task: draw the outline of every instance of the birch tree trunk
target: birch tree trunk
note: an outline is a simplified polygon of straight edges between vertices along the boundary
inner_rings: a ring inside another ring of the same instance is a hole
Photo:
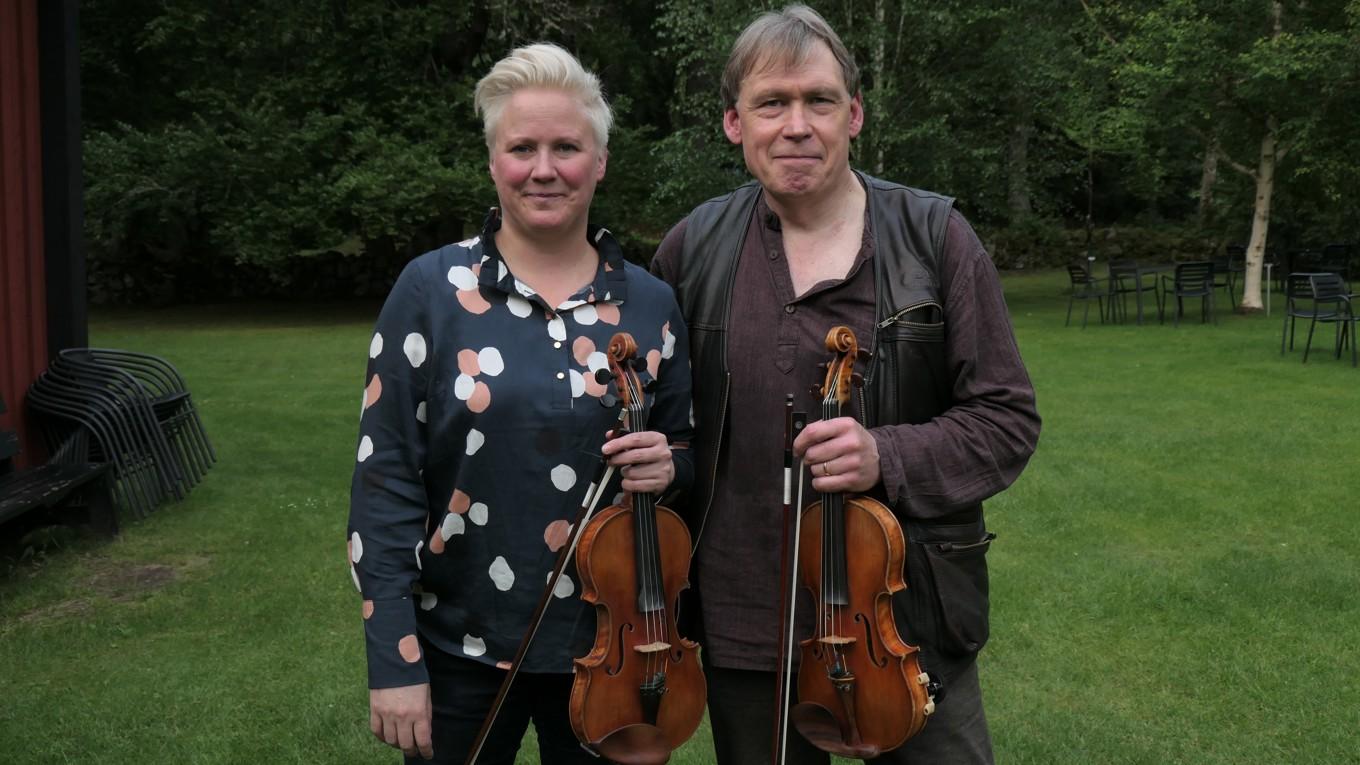
[[[1273,114],[1267,117],[1266,131],[1262,139],[1258,168],[1255,174],[1256,191],[1251,232],[1246,258],[1243,297],[1238,309],[1242,312],[1254,312],[1262,310],[1261,281],[1267,238],[1276,165],[1277,121]]]
[[[1256,188],[1251,233],[1246,256],[1242,301],[1239,306],[1239,312],[1256,312],[1262,310],[1261,278],[1265,256],[1272,196],[1277,160],[1277,138],[1278,122],[1273,113],[1266,117],[1266,130],[1262,139],[1258,166],[1255,174]],[[1278,39],[1282,33],[1283,2],[1274,0],[1271,4],[1272,22],[1272,39]]]

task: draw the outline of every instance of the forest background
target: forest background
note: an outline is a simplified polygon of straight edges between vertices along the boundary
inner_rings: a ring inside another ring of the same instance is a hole
[[[254,4],[224,0],[83,0],[80,13],[86,222],[91,300],[100,303],[166,303],[218,298],[381,296],[409,257],[475,232],[494,198],[481,128],[470,101],[474,83],[513,46],[543,40],[561,43],[600,75],[617,116],[607,176],[597,195],[591,218],[617,232],[631,257],[645,263],[665,231],[697,203],[747,180],[739,151],[722,136],[718,81],[731,41],[757,11],[781,4],[726,0],[295,0]],[[862,68],[867,125],[853,148],[853,164],[880,177],[956,196],[1001,268],[1041,268],[1088,256],[1169,260],[1208,257],[1250,239],[1260,253],[1360,240],[1360,0],[829,0],[812,3],[842,35]]]

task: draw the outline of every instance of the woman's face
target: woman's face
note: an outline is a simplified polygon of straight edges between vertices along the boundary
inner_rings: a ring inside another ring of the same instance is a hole
[[[595,135],[582,107],[574,97],[561,90],[532,88],[517,91],[509,99],[497,125],[491,150],[490,173],[497,189],[503,223],[522,235],[536,237],[553,233],[572,235],[584,229],[596,185],[604,176],[607,152],[597,146]]]

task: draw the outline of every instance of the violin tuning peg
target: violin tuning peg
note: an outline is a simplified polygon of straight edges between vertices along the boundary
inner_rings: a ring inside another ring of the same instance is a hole
[[[820,383],[816,383],[809,387],[809,392],[815,397],[819,397],[822,395]]]
[[[616,406],[618,402],[617,398],[613,394],[605,393],[599,399],[601,405],[607,408],[612,408]]]
[[[866,362],[870,359],[872,354],[864,348],[858,348],[856,356],[858,361],[862,362]]]
[[[603,368],[596,371],[594,375],[596,382],[601,385],[606,385],[611,381],[612,376],[608,369],[603,369]]]
[[[659,383],[659,381],[653,378],[648,380],[647,382],[643,384],[642,388],[645,393],[653,393]]]
[[[824,362],[817,363],[816,367],[824,370],[829,367],[829,362]]]
[[[923,715],[927,717],[933,714],[935,710],[935,703],[933,700],[927,702],[923,709]]]
[[[930,680],[929,675],[924,672],[918,674],[916,680],[918,684],[924,686],[928,684]]]
[[[851,381],[853,386],[858,388],[863,387],[864,381],[862,374],[858,373],[853,373],[851,377]]]
[[[647,370],[647,359],[640,357],[635,357],[630,361],[634,371],[641,372]]]

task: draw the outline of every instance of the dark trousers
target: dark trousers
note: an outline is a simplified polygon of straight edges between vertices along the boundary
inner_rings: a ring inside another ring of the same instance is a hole
[[[923,730],[900,747],[867,762],[882,765],[991,765],[993,761],[991,742],[983,709],[976,664],[972,657],[958,663],[936,662],[931,668],[931,672],[941,672],[946,680],[946,696],[927,721]],[[718,765],[748,765],[770,761],[775,714],[776,674],[772,672],[727,669],[705,666],[708,688],[708,707]],[[830,756],[809,744],[790,724],[786,749],[788,765],[829,765]]]
[[[568,711],[573,676],[569,674],[534,674],[520,673],[515,680],[477,761],[481,765],[513,765],[523,737],[531,720],[535,726],[540,752],[539,761],[545,765],[598,765],[603,762],[582,748],[570,726]],[[419,765],[430,762],[462,765],[506,674],[504,670],[450,655],[422,641],[422,647],[431,681],[434,760],[406,757],[406,765]]]

